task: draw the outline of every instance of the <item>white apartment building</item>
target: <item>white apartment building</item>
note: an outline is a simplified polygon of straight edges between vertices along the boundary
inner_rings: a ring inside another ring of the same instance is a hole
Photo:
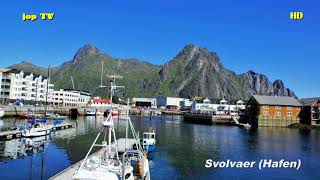
[[[48,85],[48,97],[47,94],[47,78],[40,75],[36,75],[32,73],[26,73],[20,70],[10,69],[0,69],[0,96],[1,100],[30,101],[35,101],[40,104],[46,102],[46,96],[47,98],[47,102],[53,105],[58,106],[86,106],[90,99],[90,93],[82,91],[69,89],[60,89],[58,92],[53,90],[54,85],[50,83]]]
[[[225,114],[230,112],[232,114],[236,114],[245,109],[245,105],[243,101],[241,100],[239,100],[233,104],[230,104],[227,100],[223,99],[218,103],[212,103],[210,99],[206,98],[207,99],[202,100],[202,102],[193,101],[192,108],[192,110],[196,111],[207,112],[213,112],[217,114]]]
[[[11,82],[10,78],[10,74],[7,69],[1,69],[0,72],[0,97],[2,100],[7,99],[9,99],[10,91],[10,86]]]
[[[22,71],[13,69],[0,69],[1,87],[0,93],[2,99],[17,100],[35,101],[40,102],[45,102],[47,93],[47,78],[40,75],[36,75],[31,73],[26,73]],[[48,93],[48,103],[53,97],[53,90],[54,84],[49,84]]]
[[[90,93],[83,91],[76,90],[70,89],[61,89],[58,91],[54,91],[53,94],[52,104],[55,106],[77,106],[81,107],[82,106],[86,106],[88,102],[89,102],[91,98]]]

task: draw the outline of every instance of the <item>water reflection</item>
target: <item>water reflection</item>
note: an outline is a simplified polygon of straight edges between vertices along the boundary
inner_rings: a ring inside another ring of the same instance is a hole
[[[155,129],[157,142],[157,150],[153,159],[150,163],[151,175],[152,179],[201,179],[211,179],[215,178],[230,179],[240,178],[255,179],[261,178],[264,179],[287,179],[288,177],[313,179],[315,175],[319,175],[318,169],[320,165],[319,159],[320,155],[320,131],[311,131],[283,128],[276,128],[242,129],[237,127],[221,126],[214,126],[187,124],[183,123],[182,119],[178,117],[166,116],[155,116],[151,118],[148,116],[134,116],[132,119],[133,124],[140,134],[151,127]],[[60,171],[77,162],[84,157],[97,133],[102,127],[103,117],[81,117],[76,120],[67,120],[70,122],[76,124],[75,128],[67,129],[54,132],[44,140],[31,141],[27,141],[23,138],[0,142],[0,179],[25,179],[31,175],[32,179],[47,179]],[[253,169],[208,169],[204,168],[205,161],[209,158],[218,161],[233,160],[258,161],[262,158],[273,159],[277,160],[284,159],[292,160],[301,159],[303,164],[302,168],[298,171],[290,169],[271,169],[260,171],[257,168]],[[124,137],[126,120],[121,119],[115,119],[114,123],[116,130],[117,137]],[[14,120],[4,119],[3,126],[8,127],[12,125]],[[37,147],[29,150],[30,145]],[[30,172],[30,166],[34,168]]]
[[[0,153],[1,151],[0,157],[0,161],[7,159],[15,159],[20,158],[26,156],[31,156],[37,153],[45,151],[44,150],[44,145],[48,142],[50,137],[48,136],[41,136],[43,137],[28,138],[14,139],[6,141],[2,141],[0,145]]]

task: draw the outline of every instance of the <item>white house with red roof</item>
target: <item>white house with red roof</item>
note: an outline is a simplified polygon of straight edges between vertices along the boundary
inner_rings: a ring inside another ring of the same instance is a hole
[[[91,100],[91,105],[89,106],[94,107],[106,107],[110,106],[111,101],[112,100],[108,99],[95,98]]]

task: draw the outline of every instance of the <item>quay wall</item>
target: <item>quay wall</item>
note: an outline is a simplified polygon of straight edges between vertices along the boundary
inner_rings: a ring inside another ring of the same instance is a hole
[[[84,116],[87,110],[88,111],[94,111],[98,110],[98,111],[103,113],[104,112],[109,108],[105,107],[79,107],[75,106],[61,107],[56,107],[48,106],[47,108],[47,112],[55,112],[60,114],[64,116],[68,116],[69,114],[69,110],[73,109],[77,109],[78,111],[78,115],[80,116]],[[29,106],[2,106],[4,110],[4,116],[7,117],[14,117],[19,113],[37,112],[35,113],[37,114],[44,114],[45,112],[45,107],[43,106],[39,107]],[[149,110],[133,109],[131,110],[130,111],[130,115],[160,115],[162,111],[158,110]],[[121,110],[120,113],[125,113],[125,110]]]

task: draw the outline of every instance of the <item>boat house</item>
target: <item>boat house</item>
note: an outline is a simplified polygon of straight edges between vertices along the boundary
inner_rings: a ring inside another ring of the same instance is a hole
[[[315,125],[320,125],[320,97],[316,97],[312,98],[306,98],[300,99],[301,105],[302,103],[301,119],[301,123]]]
[[[293,97],[277,96],[273,96],[253,95],[249,100],[246,105],[246,117],[247,121],[254,126],[287,126],[294,123],[299,123],[299,117],[302,105],[298,100]]]

